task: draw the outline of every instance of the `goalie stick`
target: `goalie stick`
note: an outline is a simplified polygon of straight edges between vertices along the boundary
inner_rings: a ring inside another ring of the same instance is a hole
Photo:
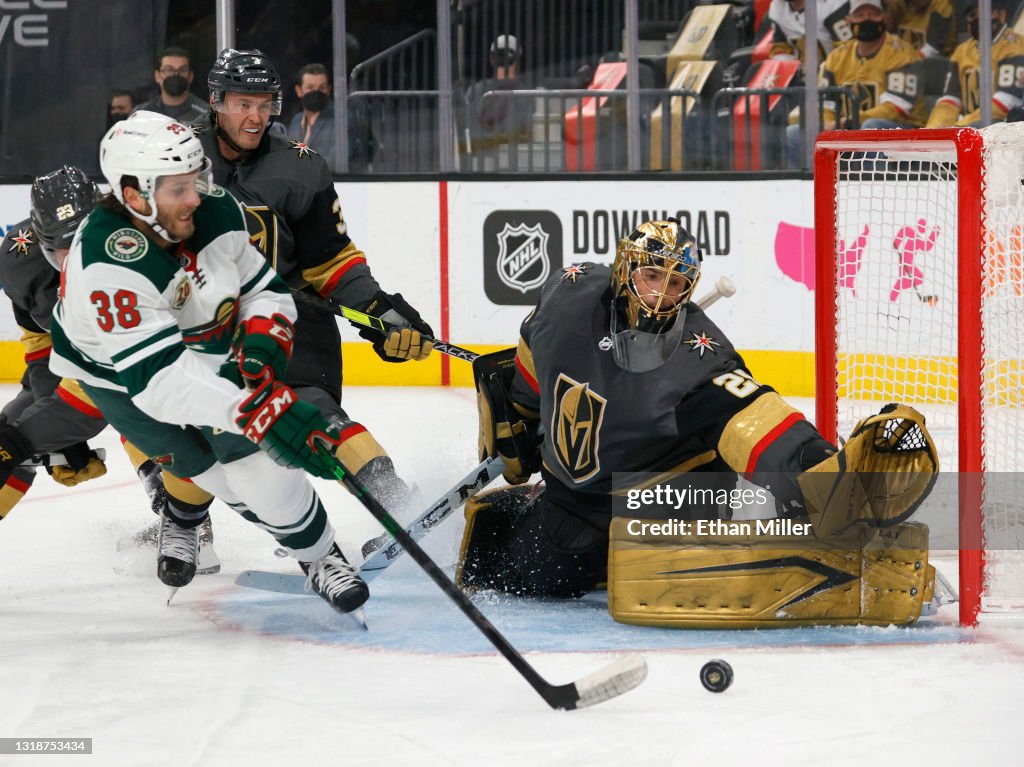
[[[642,683],[647,675],[647,664],[642,657],[635,655],[625,656],[592,674],[568,684],[554,685],[546,681],[452,581],[378,501],[356,482],[343,464],[328,448],[320,447],[318,453],[335,476],[409,553],[424,571],[446,595],[548,704],[555,709],[572,710],[600,703],[627,692]]]
[[[411,539],[418,542],[430,531],[463,505],[466,501],[500,476],[504,468],[503,461],[498,457],[491,457],[481,463],[405,527],[405,531]],[[367,581],[372,580],[405,552],[404,547],[387,532],[364,543],[362,549],[365,560],[360,568],[360,575]]]
[[[303,292],[293,292],[293,297],[297,300],[322,308],[327,308],[336,315],[355,324],[375,330],[384,335],[401,327],[376,316],[334,303],[328,299],[320,299]],[[723,297],[731,297],[737,291],[734,284],[726,275],[717,279],[714,288],[695,302],[698,307],[705,310]],[[468,349],[423,334],[423,340],[430,341],[436,351],[471,363],[480,355]]]

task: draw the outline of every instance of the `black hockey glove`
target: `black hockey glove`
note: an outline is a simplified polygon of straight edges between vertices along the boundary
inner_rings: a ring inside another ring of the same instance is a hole
[[[416,310],[405,301],[401,294],[388,294],[379,290],[374,297],[359,310],[400,328],[391,330],[383,338],[378,331],[353,323],[359,331],[360,337],[372,342],[374,350],[386,362],[404,362],[408,360],[422,361],[428,357],[433,347],[433,331]]]
[[[14,426],[5,423],[0,425],[0,468],[7,470],[12,469],[26,460],[32,457],[34,451],[27,437]]]
[[[67,462],[65,465],[50,465],[48,458],[44,456],[44,464],[48,473],[60,484],[71,487],[85,481],[103,476],[106,472],[105,464],[96,451],[90,449],[87,443],[83,442],[62,448],[61,452]]]

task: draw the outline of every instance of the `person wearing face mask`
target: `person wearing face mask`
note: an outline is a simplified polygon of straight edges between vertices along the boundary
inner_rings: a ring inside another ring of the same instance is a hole
[[[957,34],[954,9],[951,0],[891,0],[887,4],[889,19],[889,30],[918,50],[926,57],[950,56],[956,44]]]
[[[113,126],[114,123],[125,119],[131,114],[135,106],[135,98],[132,91],[124,88],[116,88],[111,91],[110,99],[108,105],[108,110],[107,129]]]
[[[805,28],[805,0],[772,0],[769,9],[769,17],[773,26],[773,37],[769,56],[773,59],[784,60],[803,59]],[[817,8],[818,27],[817,38],[819,45],[819,61],[829,54],[834,45],[850,38],[851,33],[845,19],[849,12],[849,0],[819,0]]]
[[[177,47],[167,47],[158,57],[154,75],[159,91],[155,97],[139,105],[135,111],[150,111],[159,113],[186,124],[198,119],[208,111],[208,105],[189,91],[194,75],[190,65],[189,53],[185,49]]]
[[[298,83],[295,87],[295,93],[302,104],[302,110],[293,117],[288,126],[288,135],[297,139],[324,157],[333,172],[338,166],[335,149],[334,122],[334,106],[331,98],[332,90],[327,70],[322,64],[310,63],[300,69],[298,75]]]
[[[971,5],[964,14],[970,38],[959,45],[950,58],[958,67],[958,78],[949,78],[942,95],[931,111],[926,127],[972,127],[980,124],[980,99],[979,76],[980,59],[978,46],[979,20],[977,7]],[[1021,78],[1024,68],[1024,39],[1007,26],[1009,15],[1015,6],[1013,0],[992,0],[991,18],[992,32],[992,70],[994,82],[992,109],[993,121],[1003,121],[1010,110],[1024,103]]]
[[[854,38],[836,46],[823,63],[819,79],[820,87],[846,86],[851,88],[858,103],[860,127],[922,127],[926,118],[924,102],[919,91],[921,54],[895,35],[886,32],[886,16],[881,0],[852,0],[850,14],[846,19]],[[856,127],[851,109],[833,97],[825,99],[822,130]],[[801,167],[803,136],[802,126],[795,124],[787,127],[787,160],[790,168]]]

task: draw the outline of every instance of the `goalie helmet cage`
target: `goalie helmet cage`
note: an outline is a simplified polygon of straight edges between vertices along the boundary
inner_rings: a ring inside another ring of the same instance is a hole
[[[909,404],[923,411],[938,448],[943,472],[956,471],[957,531],[948,548],[959,548],[960,623],[975,625],[980,612],[1024,609],[1024,561],[1020,553],[1024,529],[1024,484],[1020,483],[1024,460],[1024,278],[1024,123],[1002,123],[983,129],[832,131],[820,134],[815,151],[815,306],[817,426],[831,442],[888,401]]]

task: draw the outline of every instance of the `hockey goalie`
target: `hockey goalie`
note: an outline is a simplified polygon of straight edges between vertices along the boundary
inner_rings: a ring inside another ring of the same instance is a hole
[[[457,579],[462,587],[494,589],[514,594],[571,598],[607,584],[609,609],[615,620],[636,624],[705,628],[835,624],[905,624],[914,622],[932,596],[935,570],[928,562],[928,527],[908,520],[931,490],[939,462],[923,416],[908,406],[891,405],[861,422],[839,450],[770,387],[756,381],[726,336],[693,301],[703,259],[693,237],[675,220],[645,222],[620,242],[612,267],[585,262],[567,267],[544,286],[539,303],[522,324],[518,347],[481,357],[474,363],[480,416],[480,453],[502,457],[509,486],[481,494],[469,500]],[[667,482],[697,480],[702,487],[729,497],[740,478],[770,495],[771,516],[787,524],[745,534],[742,527],[696,523],[729,520],[729,506],[684,504],[670,511],[675,525],[644,524],[644,511],[622,512],[616,498]],[[537,471],[542,482],[527,484]]]

